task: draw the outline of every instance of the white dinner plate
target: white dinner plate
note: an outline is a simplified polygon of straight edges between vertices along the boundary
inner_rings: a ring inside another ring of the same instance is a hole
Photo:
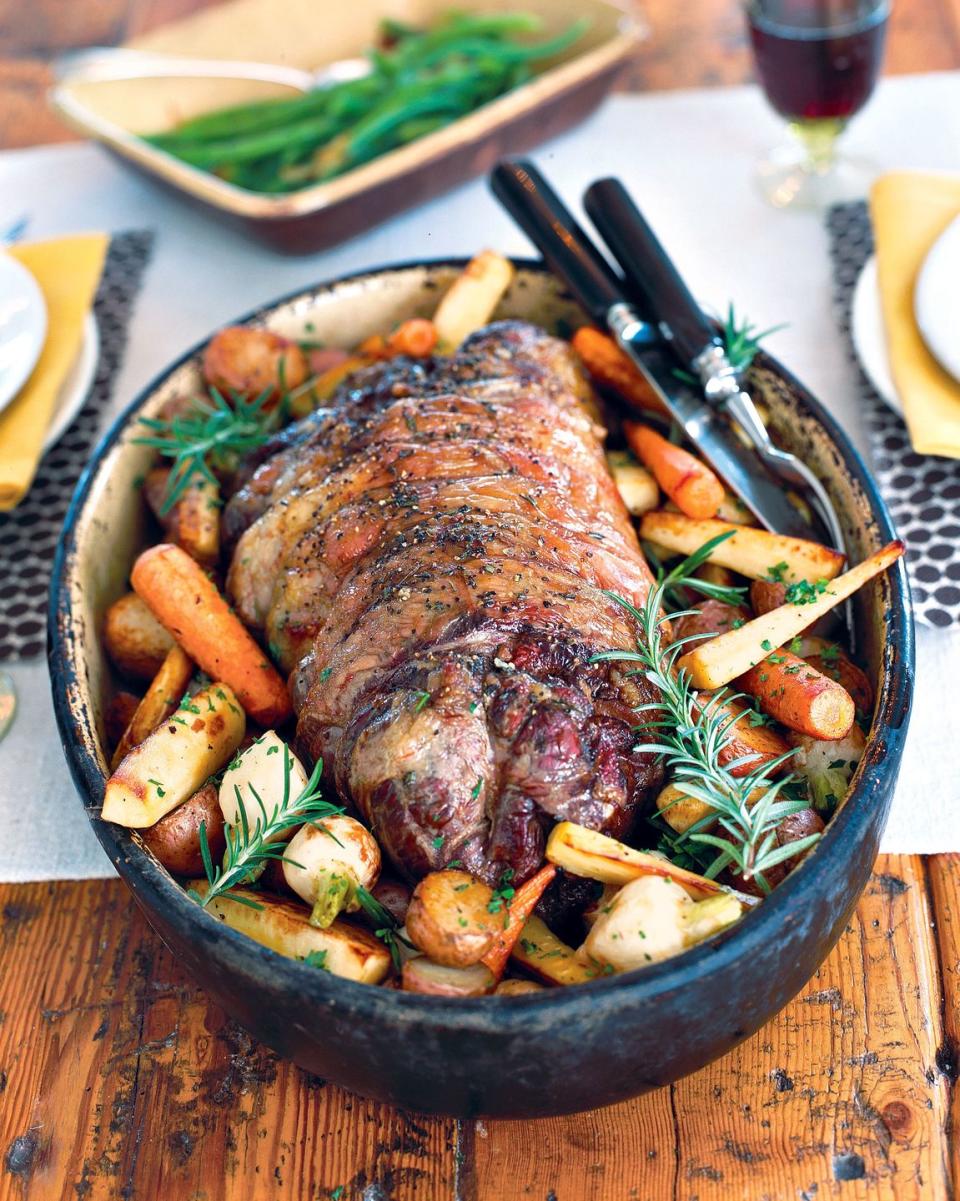
[[[864,373],[881,399],[902,416],[903,407],[897,392],[889,364],[878,280],[876,257],[872,255],[864,265],[854,290],[851,312],[851,333],[854,347]]]
[[[960,216],[945,229],[928,253],[919,273],[914,294],[914,313],[921,336],[932,354],[946,371],[960,381]]]
[[[15,259],[0,250],[0,412],[14,399],[28,378],[38,359],[46,337],[47,315],[43,294],[31,273]]]
[[[99,335],[97,323],[92,313],[88,313],[84,322],[80,348],[73,364],[60,389],[50,424],[44,442],[44,452],[48,451],[60,438],[83,407],[95,377],[99,358]]]

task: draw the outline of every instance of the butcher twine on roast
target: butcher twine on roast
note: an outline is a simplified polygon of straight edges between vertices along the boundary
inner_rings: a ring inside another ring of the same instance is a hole
[[[367,820],[387,855],[409,880],[457,861],[476,875],[496,883],[509,867],[521,882],[542,863],[546,833],[555,820],[571,820],[619,837],[662,778],[653,757],[635,752],[636,706],[653,699],[649,684],[609,663],[591,663],[597,651],[634,646],[636,626],[605,589],[641,605],[652,580],[627,513],[608,471],[588,389],[570,346],[531,325],[510,320],[480,329],[454,356],[380,362],[351,376],[329,405],[281,433],[252,463],[226,510],[223,529],[234,547],[227,586],[238,612],[249,625],[264,631],[276,660],[289,671],[302,753],[324,759],[326,780]]]

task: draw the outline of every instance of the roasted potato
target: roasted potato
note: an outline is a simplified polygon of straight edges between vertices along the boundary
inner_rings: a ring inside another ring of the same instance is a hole
[[[107,744],[112,747],[116,747],[119,743],[128,727],[140,703],[140,698],[133,694],[125,691],[120,691],[114,695],[108,703],[104,716],[104,730]]]
[[[305,355],[297,344],[271,331],[240,326],[221,329],[208,343],[203,356],[203,375],[208,384],[217,389],[228,401],[234,392],[251,401],[267,393],[266,407],[272,407],[291,389],[297,388],[307,380],[308,367]]]
[[[404,925],[412,891],[408,885],[392,876],[381,875],[371,890],[373,896],[391,915],[400,926]]]
[[[164,867],[174,874],[181,876],[197,876],[204,870],[200,839],[200,827],[204,826],[211,856],[214,862],[219,862],[225,849],[224,822],[218,801],[217,788],[212,782],[208,782],[179,806],[141,834],[142,841]]]
[[[132,592],[119,598],[107,611],[104,623],[104,644],[111,660],[122,673],[137,679],[151,681],[160,670],[166,656],[174,644],[174,639],[157,620],[142,599]]]
[[[493,891],[485,884],[462,871],[446,870],[428,874],[416,885],[407,912],[406,925],[410,941],[429,959],[443,966],[462,968],[478,963],[493,945],[497,931],[497,921],[503,926],[503,917],[491,910]]]
[[[486,995],[494,991],[497,982],[493,974],[485,965],[478,963],[464,967],[454,967],[433,962],[422,955],[406,960],[402,970],[402,990],[428,995],[450,997],[469,997]]]
[[[214,683],[191,698],[142,743],[127,754],[107,782],[102,809],[102,819],[130,828],[144,829],[151,826],[198,791],[207,780],[228,762],[243,739],[246,717],[226,684]]]
[[[207,912],[232,928],[288,958],[303,960],[312,953],[323,958],[323,967],[334,975],[369,984],[379,984],[391,969],[391,957],[385,945],[364,929],[338,920],[323,931],[310,925],[308,913],[299,903],[254,890],[232,889],[231,893],[245,898],[260,907],[256,908],[230,899],[230,893],[216,898],[207,906]],[[204,879],[193,882],[189,887],[203,899],[209,885]]]
[[[515,978],[501,981],[495,989],[495,995],[502,996],[511,996],[522,995],[544,991],[543,985],[531,980]]]

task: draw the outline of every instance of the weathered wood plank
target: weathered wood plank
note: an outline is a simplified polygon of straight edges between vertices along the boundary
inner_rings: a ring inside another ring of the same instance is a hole
[[[930,917],[922,861],[908,856],[883,859],[842,941],[803,993],[760,1033],[714,1065],[660,1093],[595,1114],[532,1124],[487,1123],[475,1138],[477,1193],[480,1198],[520,1195],[643,1201],[720,1201],[841,1196],[876,1201],[949,1197],[946,1126],[951,1082],[937,1060],[943,1045],[938,974],[929,928]],[[529,1166],[521,1181],[527,1193],[509,1194],[521,1163]],[[709,1020],[710,997],[704,997],[704,1020]]]
[[[960,1194],[960,853],[933,856],[925,861],[939,963],[942,994],[942,1037],[936,1056],[936,1069],[947,1082],[950,1090],[950,1103],[946,1126],[946,1139],[950,1152],[954,1195]]]
[[[960,953],[956,942],[960,856],[931,861],[931,891],[937,907],[949,994],[943,1019],[922,863],[905,857],[882,861],[845,937],[804,993],[758,1035],[706,1071],[643,1099],[592,1114],[538,1123],[468,1123],[459,1148],[455,1123],[413,1118],[350,1097],[284,1063],[231,1022],[187,979],[146,927],[117,882],[0,887],[0,1091],[0,1197],[57,1198],[79,1185],[82,1197],[136,1196],[275,1197],[324,1196],[343,1184],[345,1201],[377,1185],[390,1199],[534,1197],[676,1199],[833,1195],[878,1199],[947,1196],[950,1105],[954,1089]]]
[[[417,1118],[354,1098],[285,1062],[250,1038],[190,982],[135,910],[119,881],[0,887],[0,1199],[55,1201],[76,1195],[84,1201],[123,1198],[326,1199],[342,1185],[344,1200],[361,1197],[407,1201],[452,1197],[456,1170],[453,1122]]]

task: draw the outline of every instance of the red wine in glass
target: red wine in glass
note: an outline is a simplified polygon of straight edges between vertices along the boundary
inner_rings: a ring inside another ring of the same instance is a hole
[[[778,3],[754,3],[747,9],[758,74],[768,99],[778,113],[790,120],[847,119],[863,107],[873,90],[882,59],[889,8],[887,4],[832,4],[824,0],[782,0]]]
[[[891,0],[746,0],[746,14],[760,82],[772,107],[791,123],[791,129],[802,146],[802,161],[789,162],[789,151],[782,151],[760,169],[766,195],[776,204],[807,203],[816,205],[834,199],[837,189],[822,182],[835,165],[835,141],[849,119],[865,105],[874,88],[882,59]]]

